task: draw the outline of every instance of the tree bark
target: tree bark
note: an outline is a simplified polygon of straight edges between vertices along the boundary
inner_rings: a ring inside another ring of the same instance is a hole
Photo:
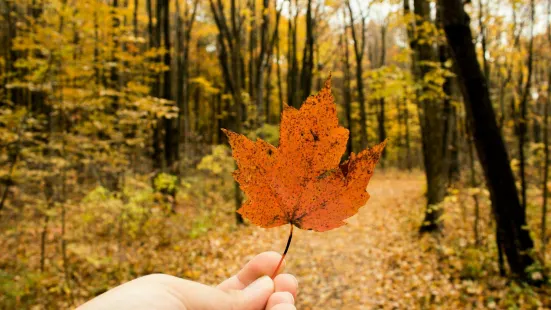
[[[404,98],[404,129],[406,153],[406,161],[407,169],[411,172],[413,168],[413,164],[411,154],[411,148],[409,118],[408,99]]]
[[[443,212],[441,204],[445,197],[447,189],[449,166],[449,152],[447,144],[449,140],[449,121],[443,103],[433,98],[429,98],[431,92],[426,86],[425,77],[433,69],[425,63],[435,61],[434,50],[432,46],[421,41],[420,34],[416,33],[412,41],[415,60],[414,70],[417,82],[423,85],[421,92],[424,95],[417,98],[420,109],[420,119],[422,135],[424,166],[427,185],[427,203],[424,220],[420,228],[421,233],[427,232],[440,233],[443,227],[441,219]],[[423,23],[430,22],[430,9],[428,0],[414,0],[414,12],[416,16],[416,29],[421,28]]]
[[[297,25],[299,13],[298,14],[297,1],[299,0],[295,0],[295,13],[293,17],[292,12],[292,0],[289,0],[289,8],[288,31],[288,51],[287,60],[289,64],[287,72],[287,95],[288,105],[298,108],[300,107],[300,103],[298,93],[297,77],[299,74],[297,52]]]
[[[242,133],[242,122],[244,114],[244,108],[242,94],[244,86],[244,66],[241,48],[242,48],[241,28],[243,21],[242,13],[239,11],[235,0],[230,1],[229,19],[226,15],[222,0],[209,0],[210,7],[216,24],[219,31],[218,40],[218,44],[219,50],[218,57],[223,74],[226,87],[231,93],[233,101],[233,107],[235,115],[231,129],[238,133]],[[238,185],[235,181],[235,205],[236,209],[240,208],[242,201],[242,196]],[[243,218],[236,212],[236,221],[239,225],[243,223]]]
[[[172,91],[172,66],[171,43],[170,12],[170,0],[159,0],[162,4],[162,28],[165,53],[163,57],[163,64],[169,69],[164,71],[163,78],[163,83],[162,98],[171,101],[173,96]],[[168,171],[173,174],[178,174],[178,159],[179,141],[177,138],[174,118],[163,118],[164,128],[164,158]]]
[[[379,99],[379,111],[377,119],[378,125],[378,131],[379,141],[385,141],[387,137],[385,122],[386,116],[386,106],[385,97]],[[379,67],[380,68],[384,66],[386,61],[386,36],[387,26],[386,21],[381,27],[381,45]],[[384,149],[382,155],[381,166],[384,167],[387,152]]]
[[[189,82],[189,57],[191,42],[191,37],[198,7],[199,0],[194,0],[190,9],[186,0],[184,7],[183,18],[180,11],[180,0],[176,0],[177,15],[176,30],[176,39],[175,48],[177,57],[176,64],[177,75],[176,92],[176,104],[178,108],[178,117],[176,121],[175,135],[174,140],[183,143],[184,155],[187,150],[190,133]],[[179,151],[178,149],[176,160],[180,161]]]
[[[281,56],[280,45],[279,34],[278,32],[278,37],[276,37],[276,62],[277,82],[278,90],[279,110],[280,115],[283,111],[283,90],[281,72]]]
[[[354,14],[349,0],[346,3],[348,8],[350,21],[350,26],[354,47],[354,51],[356,62],[356,77],[358,98],[360,109],[360,149],[364,149],[368,145],[367,124],[367,118],[365,100],[363,78],[363,57],[365,52],[366,34],[366,17],[361,16],[361,31],[359,39],[354,24]]]
[[[462,0],[439,0],[443,14],[444,30],[454,58],[456,71],[460,82],[467,117],[472,127],[477,153],[484,171],[486,183],[490,192],[493,212],[497,225],[497,229],[502,235],[497,246],[503,246],[510,269],[516,275],[526,278],[526,268],[531,265],[534,261],[530,254],[533,248],[533,242],[526,226],[526,217],[525,212],[520,203],[513,173],[510,166],[506,148],[498,127],[485,78],[479,65],[472,35],[469,24],[470,19],[464,10]]]
[[[313,78],[312,73],[314,65],[314,20],[312,10],[312,0],[308,0],[307,4],[306,15],[306,43],[303,50],[302,60],[302,64],[300,76],[300,81],[299,96],[298,101],[301,102],[309,96],[311,92],[312,82]]]
[[[161,12],[163,0],[158,0],[156,4],[155,12],[153,10],[151,0],[147,0],[148,20],[149,44],[151,48],[160,48],[161,40],[161,29],[160,24],[162,19]],[[163,138],[162,134],[163,128],[163,121],[158,119],[153,130],[152,144],[153,146],[152,161],[154,169],[159,170],[164,167],[163,148]],[[158,75],[153,78],[154,79],[151,89],[151,93],[153,97],[161,97],[160,90],[160,76]],[[153,23],[153,17],[154,13],[156,17],[156,24]],[[155,57],[154,61],[159,62],[161,61],[159,57]]]
[[[540,238],[541,244],[540,254],[543,262],[545,261],[545,257],[547,241],[547,230],[546,226],[547,218],[547,210],[548,198],[549,192],[547,183],[549,178],[549,111],[551,103],[551,88],[548,88],[546,101],[544,107],[543,130],[544,155],[543,172],[543,182],[542,186],[543,194],[542,193],[543,198],[541,214]],[[551,69],[548,69],[548,83],[551,83]]]
[[[347,143],[347,151],[348,157],[353,151],[353,140],[354,136],[353,131],[352,117],[351,104],[352,101],[350,81],[351,81],[350,62],[349,52],[348,45],[348,37],[346,29],[346,25],[341,38],[341,45],[344,52],[344,60],[343,58],[344,72],[344,104],[347,123],[348,128],[349,132],[349,137]]]
[[[519,160],[521,184],[521,202],[524,209],[527,205],[527,192],[526,167],[526,156],[525,147],[527,140],[527,124],[528,120],[527,109],[527,105],[529,98],[532,77],[533,65],[533,45],[534,37],[533,33],[534,29],[534,0],[530,0],[530,37],[527,64],[527,77],[522,94],[522,98],[520,102],[520,113],[518,125],[518,133],[519,137],[518,142]]]

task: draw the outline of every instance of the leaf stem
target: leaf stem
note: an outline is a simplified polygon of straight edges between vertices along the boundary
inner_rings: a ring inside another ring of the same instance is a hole
[[[285,249],[279,262],[271,278],[274,279],[277,274],[280,267],[287,253],[291,243],[293,233],[293,229],[294,225],[291,223],[290,225],[291,227],[287,243]]]

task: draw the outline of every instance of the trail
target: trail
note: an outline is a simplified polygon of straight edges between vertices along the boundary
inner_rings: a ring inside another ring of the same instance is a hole
[[[295,270],[301,282],[302,302],[299,306],[317,309],[359,308],[363,305],[376,305],[386,301],[386,297],[380,296],[380,281],[384,280],[386,267],[391,261],[392,248],[400,247],[400,251],[404,251],[403,244],[413,244],[407,240],[411,232],[405,230],[404,224],[407,220],[400,214],[393,213],[401,204],[411,202],[419,197],[423,180],[413,176],[408,176],[404,179],[374,178],[369,187],[370,199],[357,215],[349,219],[346,227],[325,233],[305,232],[301,231],[297,235],[297,240],[289,257],[288,270]]]
[[[367,187],[371,197],[366,206],[362,207],[358,214],[347,220],[348,225],[323,233],[295,229],[291,246],[286,258],[286,272],[294,274],[299,282],[299,294],[296,307],[301,310],[317,309],[477,309],[500,308],[526,304],[526,296],[533,296],[530,302],[544,308],[551,307],[551,298],[548,292],[525,292],[499,275],[496,260],[494,234],[490,224],[489,207],[485,204],[481,211],[484,215],[481,223],[482,247],[475,247],[472,226],[474,212],[470,195],[448,200],[442,206],[445,210],[443,235],[437,239],[429,235],[420,236],[417,232],[424,213],[425,200],[423,196],[425,182],[422,172],[398,173],[378,171]],[[288,237],[288,226],[269,229],[261,229],[251,225],[217,234],[209,234],[201,243],[201,258],[194,259],[190,273],[194,280],[214,284],[237,272],[238,268],[257,254],[266,251],[282,252]]]
[[[371,198],[358,214],[347,220],[348,225],[328,232],[320,233],[310,231],[296,230],[286,261],[286,271],[297,276],[300,286],[297,304],[298,309],[356,309],[420,307],[438,297],[431,293],[431,287],[437,285],[443,290],[442,283],[433,282],[435,265],[433,254],[422,260],[423,252],[419,247],[416,231],[422,216],[424,179],[420,173],[391,175],[387,173],[382,175],[375,174],[368,187]],[[287,226],[267,230],[253,227],[237,231],[239,242],[232,248],[244,252],[243,261],[249,259],[257,253],[268,250],[281,252],[284,248],[288,232]],[[240,252],[228,253],[231,257],[240,256]]]

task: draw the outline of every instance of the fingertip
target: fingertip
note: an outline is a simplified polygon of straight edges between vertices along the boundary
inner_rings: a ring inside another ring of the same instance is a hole
[[[294,305],[295,301],[295,300],[292,294],[288,292],[274,292],[270,297],[266,306],[266,309],[269,310],[273,309],[278,305]]]
[[[278,292],[288,292],[293,295],[293,296],[296,300],[298,289],[298,280],[293,275],[289,274],[281,274],[277,276],[276,276],[274,280],[275,286],[275,291]]]
[[[298,309],[294,306],[296,305],[289,304],[280,304],[276,305],[268,310],[295,310]]]
[[[237,276],[241,283],[245,286],[247,286],[254,281],[260,277],[265,275],[269,276],[273,274],[282,256],[278,253],[273,251],[264,252],[257,255],[244,266],[243,269],[238,272]],[[278,274],[284,270],[285,266],[285,261],[283,261],[278,271]]]
[[[239,309],[259,309],[264,307],[271,296],[274,292],[274,283],[272,279],[267,276],[263,276],[255,281],[244,289],[243,292],[244,299],[242,304]]]

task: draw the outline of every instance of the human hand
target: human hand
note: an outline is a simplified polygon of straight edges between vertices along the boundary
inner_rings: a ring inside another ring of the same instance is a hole
[[[214,287],[164,274],[153,274],[136,279],[121,285],[91,300],[78,308],[78,310],[117,309],[201,310],[222,310],[226,309],[247,310],[296,310],[294,305],[298,287],[298,283],[295,277],[289,274],[279,274],[273,281],[268,275],[272,274],[282,256],[275,252],[265,252],[258,255],[246,264],[238,273]],[[284,269],[285,261],[280,268],[280,272]]]

